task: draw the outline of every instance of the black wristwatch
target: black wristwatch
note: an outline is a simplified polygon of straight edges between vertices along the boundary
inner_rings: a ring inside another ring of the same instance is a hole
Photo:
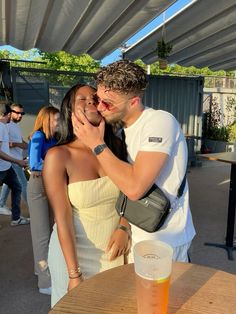
[[[103,150],[108,146],[104,143],[102,144],[101,144],[97,146],[93,149],[94,154],[97,155],[99,155],[102,151],[103,153]]]

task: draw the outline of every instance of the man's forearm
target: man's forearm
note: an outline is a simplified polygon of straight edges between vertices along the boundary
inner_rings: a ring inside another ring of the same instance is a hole
[[[135,177],[135,174],[133,170],[133,165],[132,165],[127,162],[122,161],[115,156],[109,148],[105,148],[103,152],[101,154],[97,155],[97,157],[101,165],[107,175],[121,191],[127,195],[130,199],[137,198],[135,195],[136,193],[137,182],[138,178]]]
[[[28,148],[28,144],[25,142],[20,143],[18,142],[10,142],[9,145],[10,148],[18,147],[22,149],[27,149]]]
[[[0,151],[0,159],[2,159],[9,162],[18,164],[19,160],[16,159],[7,154],[2,151]]]

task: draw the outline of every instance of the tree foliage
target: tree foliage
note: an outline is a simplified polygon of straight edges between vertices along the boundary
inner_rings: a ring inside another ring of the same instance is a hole
[[[40,50],[39,55],[40,55],[42,60],[46,62],[47,66],[47,68],[56,70],[73,71],[85,72],[90,73],[94,73],[98,70],[100,66],[100,62],[95,60],[87,54],[83,54],[78,56],[72,55],[63,51],[53,52],[55,53],[41,52]]]
[[[26,77],[31,77],[31,80],[34,76],[38,80],[47,81],[49,84],[54,85],[70,86],[76,83],[80,80],[80,82],[86,84],[94,80],[89,76],[84,75],[79,77],[79,73],[96,73],[100,66],[100,62],[95,60],[88,55],[87,54],[83,54],[79,56],[72,55],[63,51],[60,51],[51,53],[39,51],[38,49],[33,49],[28,51],[20,53],[4,50],[0,52],[0,59],[5,59],[10,61],[11,66],[15,66],[27,68],[56,70],[54,73],[43,72],[37,73],[37,78],[35,72],[31,72],[26,70],[20,72]],[[56,72],[57,71],[68,71],[68,73],[60,73]],[[22,62],[19,60],[28,60],[28,62]],[[72,72],[79,72],[78,73],[69,73]]]
[[[150,73],[153,75],[160,75],[164,74],[171,75],[188,75],[209,76],[229,76],[234,77],[234,73],[233,71],[229,71],[227,72],[223,70],[219,71],[212,71],[207,67],[201,68],[197,68],[193,66],[188,67],[184,67],[177,64],[168,64],[167,68],[165,70],[161,70],[159,67],[159,61],[156,62],[150,65]],[[140,59],[135,61],[135,63],[136,63],[145,69],[147,69],[147,65],[141,60]]]
[[[36,67],[38,68],[42,66],[40,63],[32,63],[36,61],[38,62],[42,62],[42,60],[40,56],[38,55],[38,51],[37,49],[33,49],[26,51],[19,52],[11,51],[4,49],[5,50],[0,50],[0,60],[4,60],[5,61],[9,60],[11,64],[11,66],[24,67],[28,67],[33,68],[31,67]]]
[[[0,59],[6,59],[6,60],[10,59],[11,66],[19,66],[29,68],[40,68],[56,70],[70,71],[74,71],[92,73],[96,72],[100,66],[100,62],[95,60],[88,55],[87,54],[83,54],[79,56],[72,55],[63,51],[53,52],[54,53],[43,52],[37,49],[30,49],[32,50],[21,52],[23,53],[18,53],[13,51],[5,50],[0,50]],[[25,60],[29,62],[20,62],[20,60]],[[38,64],[34,61],[39,62]],[[14,59],[15,61],[11,61]]]
[[[0,59],[14,59],[17,61],[11,61],[11,66],[18,66],[34,68],[44,68],[56,70],[74,71],[92,73],[96,73],[101,66],[101,61],[94,60],[93,58],[86,54],[83,54],[78,56],[72,55],[63,51],[54,52],[52,53],[39,51],[38,49],[31,49],[31,50],[22,52],[21,54],[13,51],[5,50],[0,50]],[[214,76],[227,76],[234,77],[234,72],[217,71],[212,71],[206,67],[200,69],[193,66],[187,67],[183,67],[177,64],[169,64],[165,70],[161,70],[159,67],[159,61],[158,61],[150,65],[150,73],[153,75],[167,74],[168,75],[191,75]],[[147,69],[147,65],[144,64],[141,59],[134,61],[145,69]],[[28,63],[24,62],[19,62],[19,60],[28,60]],[[31,61],[43,62],[41,63],[32,63]]]

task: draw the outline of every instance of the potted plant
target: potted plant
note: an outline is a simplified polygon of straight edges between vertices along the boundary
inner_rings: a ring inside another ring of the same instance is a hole
[[[226,151],[229,151],[230,147],[235,144],[234,143],[236,139],[236,122],[235,117],[233,122],[230,124],[221,123],[223,122],[225,116],[220,107],[217,101],[217,98],[210,96],[210,105],[208,110],[203,113],[202,137],[201,153],[214,153]],[[228,110],[232,109],[228,103]]]
[[[171,43],[167,43],[163,38],[161,40],[157,42],[157,52],[159,60],[159,68],[162,69],[166,69],[167,65],[168,64],[167,59],[171,52],[173,47]]]

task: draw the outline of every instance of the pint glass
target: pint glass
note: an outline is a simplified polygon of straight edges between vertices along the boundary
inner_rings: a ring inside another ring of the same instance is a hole
[[[137,243],[134,247],[134,263],[136,279],[136,289],[138,310],[138,314],[167,314],[168,308],[168,300],[170,280],[172,265],[173,250],[170,246],[163,242],[154,240],[147,240]]]

